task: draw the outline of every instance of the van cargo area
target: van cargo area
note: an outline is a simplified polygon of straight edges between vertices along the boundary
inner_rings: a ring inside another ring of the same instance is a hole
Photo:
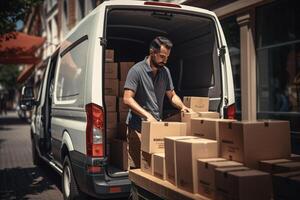
[[[109,165],[108,170],[110,175],[119,174],[125,174],[127,164],[126,137],[126,129],[125,122],[128,110],[122,104],[123,88],[128,70],[133,64],[142,61],[149,53],[149,43],[157,36],[164,36],[172,41],[173,46],[167,65],[171,73],[176,93],[182,98],[184,96],[195,96],[210,97],[209,110],[218,112],[222,101],[222,92],[220,59],[218,55],[219,42],[214,20],[210,17],[205,15],[197,15],[193,13],[181,12],[162,8],[149,10],[144,8],[140,9],[136,8],[132,9],[119,9],[113,7],[107,10],[106,21],[106,28],[104,31],[104,37],[106,40],[106,50],[104,62],[112,62],[117,64],[117,77],[107,73],[116,73],[112,68],[116,65],[105,65],[104,88],[106,119],[106,154],[108,158]],[[178,112],[169,102],[165,100],[163,118],[169,117]],[[111,106],[115,107],[110,110],[111,102],[116,102]]]

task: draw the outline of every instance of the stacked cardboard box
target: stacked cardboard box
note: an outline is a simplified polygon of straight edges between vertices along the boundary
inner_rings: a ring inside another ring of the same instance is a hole
[[[272,159],[289,158],[291,153],[290,134],[290,130],[288,121],[256,121],[252,122],[248,121],[236,122],[225,122],[221,121],[223,122],[219,122],[219,136],[221,144],[221,156],[229,160],[233,160],[238,162],[242,162],[246,166],[252,168],[257,169],[259,165],[259,161],[264,160]]]
[[[277,200],[284,200],[286,199],[291,200],[295,200],[299,199],[300,195],[300,171],[295,171],[297,172],[293,172],[281,173],[273,175],[272,179],[273,181],[273,195],[274,195],[273,199]]]
[[[197,97],[185,96],[183,99],[183,101],[184,105],[188,107],[197,112],[207,112],[209,109],[209,98],[207,97]]]

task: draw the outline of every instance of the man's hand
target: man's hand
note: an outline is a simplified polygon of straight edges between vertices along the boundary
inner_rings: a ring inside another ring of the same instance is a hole
[[[190,113],[194,112],[192,109],[185,106],[183,106],[183,109],[182,107],[181,112],[185,112]]]
[[[157,121],[149,112],[146,119],[146,120],[150,122],[157,122]]]

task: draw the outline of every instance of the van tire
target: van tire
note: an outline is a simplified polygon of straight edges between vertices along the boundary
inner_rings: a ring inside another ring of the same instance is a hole
[[[81,193],[77,185],[72,169],[70,160],[68,156],[65,156],[64,162],[63,164],[62,183],[62,188],[63,196],[64,200],[81,200],[86,199],[84,194]]]
[[[42,165],[42,161],[35,146],[35,143],[33,139],[31,140],[32,146],[32,156],[33,164],[37,166],[41,166]]]

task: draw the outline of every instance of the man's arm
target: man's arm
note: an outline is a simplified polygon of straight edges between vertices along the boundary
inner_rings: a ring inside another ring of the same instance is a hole
[[[175,107],[181,110],[181,111],[188,112],[192,112],[192,109],[185,106],[181,100],[175,92],[174,90],[169,90],[165,92],[167,93],[166,94],[169,100],[172,104]]]
[[[124,92],[123,100],[124,104],[128,105],[132,110],[135,113],[141,117],[146,119],[148,121],[157,121],[151,114],[144,109],[136,102],[134,98],[135,94],[134,91],[127,89],[125,89]]]

